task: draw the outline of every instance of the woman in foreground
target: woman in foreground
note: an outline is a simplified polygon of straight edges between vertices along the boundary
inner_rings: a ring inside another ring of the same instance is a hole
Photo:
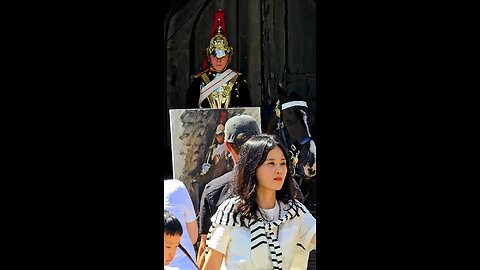
[[[207,239],[207,254],[203,270],[234,269],[306,269],[308,257],[303,255],[315,248],[316,240],[316,221],[304,205],[294,199],[295,191],[290,171],[290,163],[285,149],[272,135],[259,135],[250,139],[243,145],[238,162],[238,169],[234,184],[236,197],[224,201],[219,207],[212,219],[212,224]]]

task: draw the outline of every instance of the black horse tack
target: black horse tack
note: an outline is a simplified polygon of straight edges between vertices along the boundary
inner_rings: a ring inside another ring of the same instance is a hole
[[[316,211],[316,193],[314,192],[316,184],[316,148],[315,143],[310,133],[307,118],[308,107],[306,102],[294,96],[286,97],[272,102],[263,112],[262,117],[264,132],[278,136],[281,142],[289,152],[289,157],[293,166],[293,178],[298,182],[305,197],[305,205],[314,215]]]
[[[276,131],[283,145],[288,149],[294,170],[292,175],[295,177],[303,176],[307,178],[312,178],[315,174],[315,169],[311,169],[315,160],[306,160],[303,164],[309,163],[308,172],[302,171],[299,167],[299,159],[300,149],[309,143],[312,139],[308,129],[308,124],[305,118],[306,114],[303,110],[299,110],[302,115],[302,119],[305,125],[306,133],[299,129],[294,129],[289,132],[286,127],[283,119],[281,111],[283,111],[293,107],[299,107],[308,108],[306,101],[291,101],[281,104],[281,110],[280,107],[280,100],[277,100],[275,108],[276,124]],[[292,120],[284,116],[288,122],[296,120]],[[304,174],[299,175],[299,171]],[[314,156],[316,153],[312,153]]]

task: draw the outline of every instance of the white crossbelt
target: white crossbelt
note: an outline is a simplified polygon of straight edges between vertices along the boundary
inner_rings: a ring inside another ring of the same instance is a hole
[[[200,90],[199,105],[200,105],[205,98],[207,98],[210,93],[217,88],[226,83],[236,75],[236,74],[237,73],[230,69],[228,69],[221,74],[211,81]]]

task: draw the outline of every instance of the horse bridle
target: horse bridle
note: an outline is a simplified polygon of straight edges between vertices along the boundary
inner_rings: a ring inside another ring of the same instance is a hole
[[[304,137],[300,142],[299,147],[296,147],[292,141],[286,129],[281,115],[281,111],[294,106],[299,106],[308,108],[306,101],[292,101],[281,104],[281,110],[280,107],[280,100],[277,100],[276,105],[274,110],[276,115],[276,121],[277,125],[276,130],[278,131],[281,142],[282,141],[283,145],[287,146],[288,150],[290,154],[290,158],[293,165],[293,175],[297,175],[298,163],[299,159],[298,158],[300,152],[299,148],[304,145],[311,141],[311,136]]]

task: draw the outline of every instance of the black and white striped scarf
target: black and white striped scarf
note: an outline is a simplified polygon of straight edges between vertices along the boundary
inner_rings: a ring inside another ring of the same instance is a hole
[[[296,200],[295,202],[289,201],[284,213],[279,219],[268,222],[257,219],[245,220],[243,224],[248,224],[251,236],[251,254],[253,263],[255,264],[257,258],[261,258],[265,256],[265,252],[268,247],[270,253],[274,270],[282,270],[282,251],[278,241],[278,235],[275,234],[276,228],[285,222],[298,216],[299,217],[308,212],[305,206]],[[235,203],[240,198],[236,197],[227,200],[220,205],[215,214],[211,217],[212,224],[211,231],[218,224],[237,227],[242,227],[242,223],[240,221],[240,214],[234,219],[233,214]],[[282,209],[282,204],[279,204],[279,210],[281,214]],[[207,236],[207,241],[210,239],[211,233],[210,231]]]

